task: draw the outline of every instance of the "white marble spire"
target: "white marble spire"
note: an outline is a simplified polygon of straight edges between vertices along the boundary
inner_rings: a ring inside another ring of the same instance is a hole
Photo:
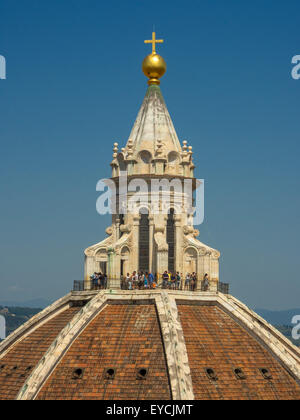
[[[157,146],[157,142],[162,145],[161,147],[161,151],[166,154],[170,153],[171,151],[182,152],[181,146],[172,121],[163,97],[159,86],[155,85],[150,85],[147,91],[143,102],[129,137],[133,146],[132,149],[135,155],[144,150],[146,150],[154,156]]]

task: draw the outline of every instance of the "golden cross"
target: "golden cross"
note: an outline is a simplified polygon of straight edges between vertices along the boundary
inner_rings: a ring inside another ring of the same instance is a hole
[[[157,40],[156,37],[156,33],[154,32],[152,32],[152,40],[145,40],[144,43],[151,43],[152,45],[152,54],[156,54],[156,43],[161,43],[165,42],[161,39],[162,40]]]

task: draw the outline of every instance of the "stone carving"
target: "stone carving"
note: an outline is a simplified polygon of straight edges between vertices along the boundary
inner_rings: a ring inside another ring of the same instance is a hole
[[[154,231],[155,233],[159,233],[164,234],[165,232],[165,226],[161,224],[156,224],[154,227]]]
[[[177,400],[193,400],[194,397],[192,381],[187,352],[182,327],[180,323],[176,302],[174,298],[169,296],[166,292],[162,292],[161,295],[156,297],[156,304],[158,313],[160,320],[162,333],[165,347],[173,398]]]
[[[163,145],[161,140],[159,138],[156,143],[156,149],[155,154],[157,157],[161,157],[162,155],[162,147]]]
[[[200,233],[198,229],[194,229],[193,234],[193,235],[196,239],[198,237]]]
[[[193,233],[194,229],[193,226],[190,226],[186,225],[184,226],[183,227],[183,232],[185,235],[189,235]]]
[[[132,229],[132,225],[130,224],[123,224],[125,225],[120,225],[120,231],[123,233],[130,233]]]
[[[127,145],[127,160],[128,160],[132,159],[133,155],[133,142],[130,138]]]
[[[113,228],[114,227],[110,226],[106,228],[106,234],[110,236],[113,234]]]
[[[94,252],[93,248],[89,248],[85,250],[85,255],[88,257],[90,257],[94,256]]]
[[[160,252],[168,252],[168,245],[166,241],[166,237],[164,234],[165,229],[164,228],[160,226],[161,227],[155,227],[155,232],[154,236],[157,247],[157,251]]]

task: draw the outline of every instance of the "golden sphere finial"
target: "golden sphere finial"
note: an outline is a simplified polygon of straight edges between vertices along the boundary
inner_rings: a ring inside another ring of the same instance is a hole
[[[149,78],[148,84],[150,85],[154,84],[159,85],[160,83],[159,79],[163,76],[166,71],[166,65],[165,61],[161,56],[156,53],[156,43],[163,43],[163,40],[157,40],[155,32],[152,32],[152,40],[146,40],[143,42],[152,44],[152,54],[149,54],[144,60],[142,65],[142,69],[145,75],[145,76]]]
[[[145,58],[142,65],[142,69],[145,75],[145,76],[149,78],[148,84],[155,84],[159,85],[160,83],[159,79],[163,76],[166,71],[166,64],[164,60],[160,55],[152,53],[146,57]]]

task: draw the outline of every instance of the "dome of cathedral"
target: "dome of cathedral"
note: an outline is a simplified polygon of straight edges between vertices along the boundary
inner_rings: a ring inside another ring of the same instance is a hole
[[[233,297],[221,293],[155,290],[151,291],[103,291],[73,292],[53,304],[37,315],[9,336],[0,346],[0,399],[39,400],[110,400],[114,399],[151,400],[213,400],[300,399],[300,351],[269,324]]]
[[[145,205],[142,212],[112,215],[112,225],[105,229],[108,237],[85,250],[84,281],[78,282],[77,288],[36,315],[0,343],[0,400],[267,400],[300,399],[300,350],[272,326],[231,295],[221,293],[219,278],[219,264],[220,252],[197,239],[199,232],[191,222],[191,216],[180,201],[184,194],[172,191],[173,207],[165,214],[157,214]],[[126,146],[119,151],[117,142],[113,146],[112,179],[127,170],[129,177],[153,180],[178,178],[195,182],[192,146],[184,139],[181,146],[158,84],[166,69],[165,61],[155,51],[155,45],[164,41],[157,40],[154,31],[151,39],[144,42],[152,44],[152,54],[144,59],[143,70],[149,81],[149,86]],[[177,290],[161,288],[160,275],[168,270],[174,274],[167,282],[176,281]],[[182,276],[175,277],[174,273],[193,273],[193,287],[187,287]],[[134,274],[126,279],[130,289],[135,281],[134,290],[123,290],[121,281],[129,272]],[[154,287],[150,280],[150,273],[156,273],[157,287],[148,289],[147,280]],[[136,275],[136,270],[149,272],[148,279]],[[209,281],[203,291],[201,278]]]

